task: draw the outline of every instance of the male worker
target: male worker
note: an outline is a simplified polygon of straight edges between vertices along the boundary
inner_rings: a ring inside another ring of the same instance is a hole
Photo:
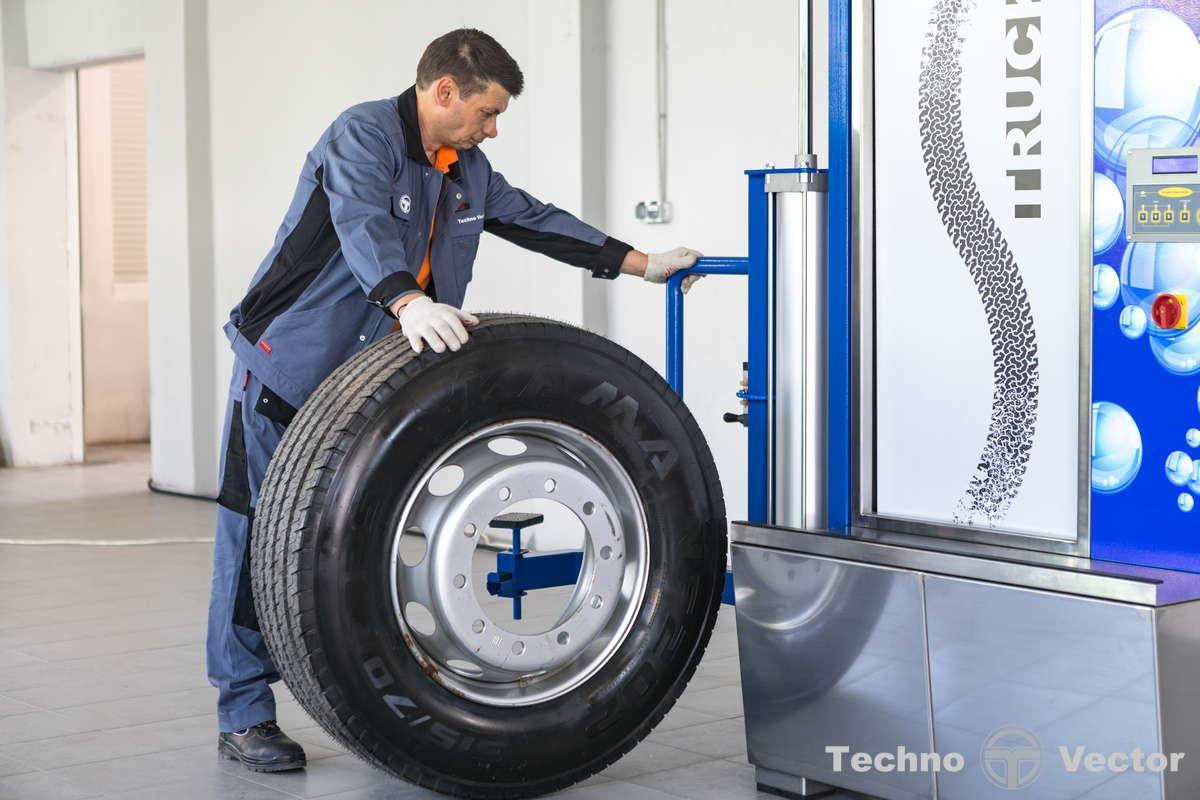
[[[357,105],[338,116],[309,153],[294,196],[271,248],[224,328],[236,355],[224,428],[213,579],[208,622],[207,659],[209,679],[218,689],[219,750],[255,771],[281,771],[305,766],[305,753],[275,724],[276,710],[270,683],[279,679],[258,627],[250,586],[248,541],[259,490],[269,460],[288,422],[315,387],[343,361],[398,327],[417,353],[427,346],[438,353],[463,347],[477,318],[460,310],[481,234],[484,230],[608,280],[624,272],[659,284],[700,255],[686,247],[648,256],[508,184],[475,146],[497,135],[497,118],[523,89],[523,76],[516,62],[493,38],[478,30],[459,28],[432,41],[418,63],[416,84],[398,97]]]

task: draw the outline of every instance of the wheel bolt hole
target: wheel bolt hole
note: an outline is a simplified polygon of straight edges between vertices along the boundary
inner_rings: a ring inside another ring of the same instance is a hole
[[[459,589],[463,588],[466,584],[466,579],[465,575],[459,574],[453,579],[454,586]]]
[[[476,634],[481,634],[485,630],[486,626],[485,621],[478,619],[472,623],[472,631]]]
[[[511,650],[513,654],[518,656],[522,654],[525,650],[525,645],[523,641],[517,641],[513,643]]]
[[[570,635],[567,631],[562,631],[557,635],[556,640],[558,644],[564,646],[568,644],[570,639]]]
[[[600,595],[595,595],[590,599],[590,604],[593,609],[600,609],[603,604],[603,599]]]
[[[498,493],[499,499],[502,501],[508,501],[511,496],[511,490],[507,487],[502,487]]]
[[[475,536],[476,532],[476,526],[472,523],[468,523],[464,529],[464,535],[469,538]]]
[[[602,560],[606,560],[610,559],[612,555],[612,548],[609,546],[605,546],[600,549],[599,553]]]
[[[595,504],[590,501],[585,502],[582,509],[585,515],[590,515],[594,513],[595,509]]]
[[[555,491],[556,487],[556,481],[553,479],[547,479],[544,485],[544,489],[547,493],[551,493]]]

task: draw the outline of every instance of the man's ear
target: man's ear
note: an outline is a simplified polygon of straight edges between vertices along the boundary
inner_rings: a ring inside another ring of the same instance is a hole
[[[434,86],[433,94],[435,101],[439,106],[448,107],[451,103],[458,95],[458,88],[456,83],[451,76],[446,75],[438,79]]]

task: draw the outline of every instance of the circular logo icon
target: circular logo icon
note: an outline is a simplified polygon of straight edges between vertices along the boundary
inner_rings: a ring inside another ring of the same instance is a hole
[[[1042,757],[1040,744],[1034,734],[1027,730],[1016,727],[1004,727],[991,733],[985,741],[981,753],[981,765],[987,779],[999,788],[1013,790],[1026,788],[1035,781],[1040,771]]]
[[[399,202],[400,208],[403,213],[409,213],[411,206],[411,199],[409,195],[405,194],[400,197]]]

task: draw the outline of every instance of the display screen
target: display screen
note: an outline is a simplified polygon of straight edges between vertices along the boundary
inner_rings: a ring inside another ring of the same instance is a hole
[[[1187,173],[1192,174],[1197,173],[1199,156],[1160,156],[1152,158],[1152,174],[1176,174]]]

